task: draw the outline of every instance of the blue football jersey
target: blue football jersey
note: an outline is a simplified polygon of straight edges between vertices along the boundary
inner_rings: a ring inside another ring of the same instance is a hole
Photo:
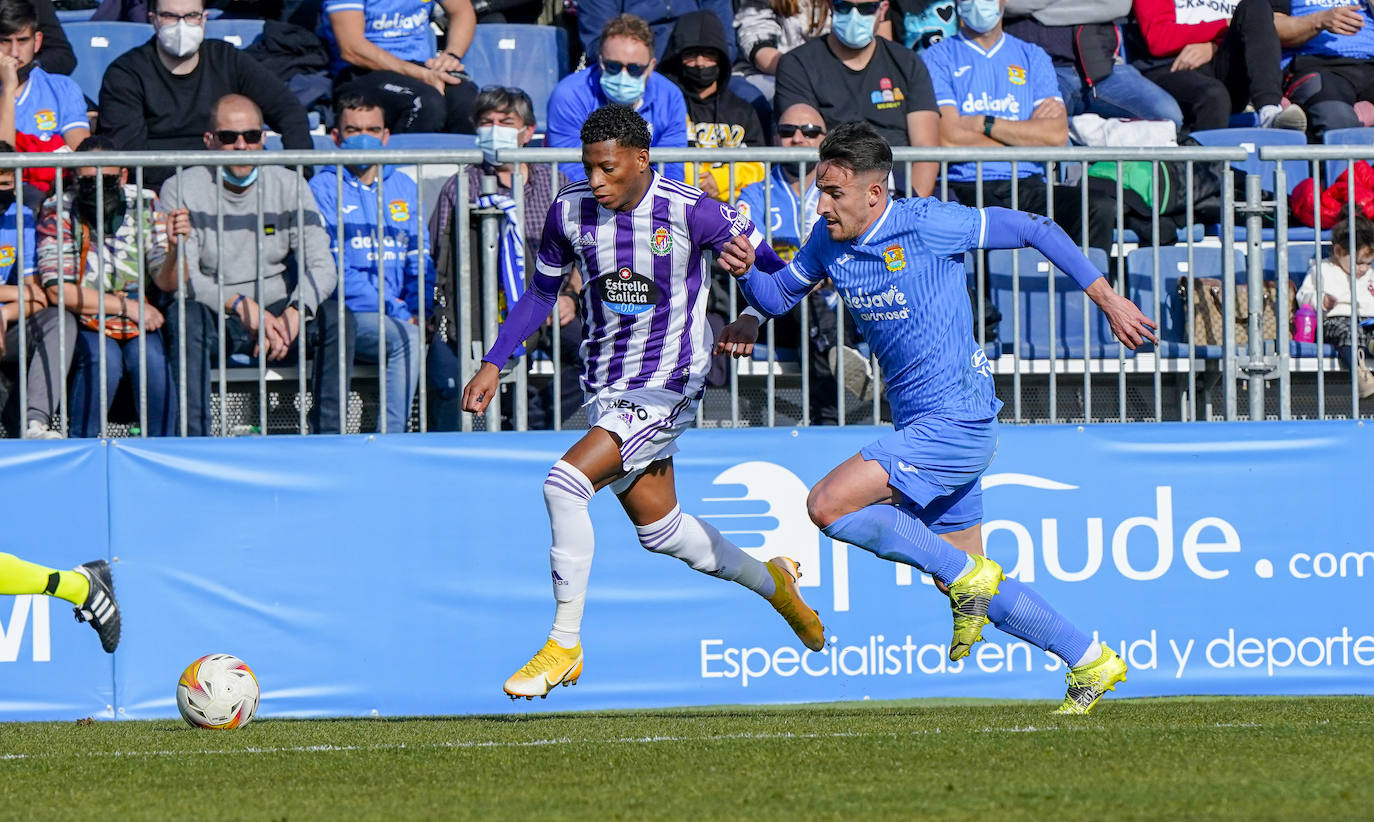
[[[984,352],[975,339],[963,254],[986,243],[986,218],[982,210],[928,198],[890,201],[878,221],[856,242],[831,241],[823,222],[818,222],[797,255],[780,276],[791,276],[808,286],[829,277],[882,369],[895,425],[900,428],[931,413],[965,421],[995,418],[1002,405],[995,395],[991,368]]]
[[[432,7],[432,0],[325,0],[319,33],[325,41],[333,58],[333,71],[335,75],[347,65],[339,55],[337,40],[334,34],[329,15],[341,11],[361,11],[364,15],[364,34],[366,39],[399,59],[415,63],[422,63],[434,56],[429,27]]]
[[[921,54],[929,69],[938,107],[955,106],[961,115],[988,115],[1011,120],[1029,120],[1037,106],[1049,99],[1062,100],[1053,64],[1047,53],[1039,47],[1006,34],[990,49],[986,50],[959,33],[935,44]],[[948,168],[949,180],[971,182],[977,179],[975,163],[951,163]],[[1004,162],[985,162],[983,166],[983,180],[1004,180],[1011,178],[1011,164]],[[1017,165],[1018,177],[1044,173],[1041,164],[1026,162]]]
[[[76,83],[67,76],[50,74],[35,65],[15,105],[15,131],[35,136],[42,140],[57,139],[70,130],[80,128],[90,129],[85,98]]]

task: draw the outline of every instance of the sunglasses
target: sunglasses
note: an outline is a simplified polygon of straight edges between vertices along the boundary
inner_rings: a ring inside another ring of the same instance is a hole
[[[825,127],[814,124],[783,124],[779,123],[776,129],[779,136],[786,138],[793,137],[799,130],[805,138],[815,138],[825,134]]]
[[[263,130],[259,128],[242,131],[226,130],[217,130],[213,132],[217,140],[224,145],[234,145],[241,136],[245,143],[250,145],[260,143],[263,137]]]
[[[881,2],[862,2],[856,3],[849,0],[837,0],[833,4],[833,9],[836,14],[845,14],[856,9],[860,15],[867,16],[871,16],[877,14]]]
[[[611,75],[615,75],[619,74],[623,71],[627,71],[632,78],[639,78],[648,68],[648,64],[628,63],[622,63],[618,61],[606,60],[602,60],[601,65],[603,72]]]

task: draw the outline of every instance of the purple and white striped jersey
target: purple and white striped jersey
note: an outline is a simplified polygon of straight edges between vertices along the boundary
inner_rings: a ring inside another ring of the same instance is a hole
[[[561,189],[549,211],[536,264],[536,275],[562,279],[578,264],[584,278],[583,304],[586,321],[582,347],[584,391],[663,388],[696,398],[703,392],[713,338],[706,317],[710,277],[708,252],[717,253],[732,236],[747,236],[760,256],[773,257],[751,220],[729,205],[708,198],[701,190],[656,174],[641,203],[628,213],[606,210],[596,200],[585,180]]]

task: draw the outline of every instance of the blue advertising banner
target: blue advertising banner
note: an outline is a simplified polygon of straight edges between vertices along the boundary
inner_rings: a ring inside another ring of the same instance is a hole
[[[453,714],[510,710],[500,684],[542,644],[553,614],[542,479],[577,433],[507,433],[19,444],[0,449],[16,506],[13,552],[59,566],[109,554],[125,616],[123,645],[113,659],[101,653],[90,629],[49,619],[40,598],[0,597],[0,718],[174,717],[174,683],[185,664],[211,651],[238,654],[259,674],[265,716]],[[998,457],[984,479],[986,548],[1011,574],[1035,587],[1066,616],[1119,650],[1132,668],[1121,695],[1374,693],[1374,621],[1366,604],[1374,574],[1374,538],[1362,480],[1374,455],[1374,435],[1360,424],[1334,422],[1003,427]],[[761,559],[787,553],[803,564],[803,592],[825,620],[830,646],[816,654],[805,650],[767,603],[747,590],[642,549],[614,497],[603,491],[591,504],[598,542],[582,637],[587,660],[582,680],[537,707],[575,709],[939,696],[1058,699],[1065,669],[1056,659],[992,628],[968,659],[948,662],[949,605],[924,576],[823,536],[806,519],[806,490],[883,429],[689,431],[675,460],[680,503]]]

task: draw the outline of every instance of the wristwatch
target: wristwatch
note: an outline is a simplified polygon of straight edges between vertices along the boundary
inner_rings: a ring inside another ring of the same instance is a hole
[[[983,132],[986,137],[991,137],[991,131],[996,119],[993,115],[985,114],[984,117]]]

